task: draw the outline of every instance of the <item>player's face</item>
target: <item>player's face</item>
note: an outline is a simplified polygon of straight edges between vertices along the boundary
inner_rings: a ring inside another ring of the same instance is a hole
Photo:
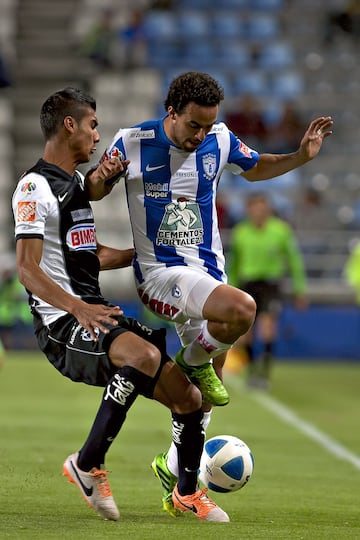
[[[167,136],[180,148],[188,152],[193,152],[200,145],[212,128],[217,118],[218,112],[218,105],[208,107],[197,105],[191,101],[179,115],[169,106],[169,116],[165,128]]]
[[[247,208],[248,214],[251,220],[256,224],[260,224],[264,222],[268,217],[271,213],[271,209],[266,199],[259,197],[260,198],[255,198],[249,202]]]
[[[92,155],[96,150],[96,144],[101,140],[97,130],[98,122],[95,111],[89,107],[86,110],[80,121],[75,123],[74,133],[72,141],[72,145],[75,156],[78,163],[84,163],[90,161]]]

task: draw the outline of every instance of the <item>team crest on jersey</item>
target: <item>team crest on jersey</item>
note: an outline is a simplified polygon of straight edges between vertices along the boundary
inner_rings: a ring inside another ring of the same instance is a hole
[[[81,339],[84,341],[88,342],[93,340],[92,335],[91,337],[90,331],[84,328],[82,328],[80,335]],[[100,333],[100,331],[98,327],[95,327],[94,330],[95,335],[98,337]]]
[[[171,293],[174,298],[180,298],[182,296],[182,292],[180,288],[176,283],[172,288]]]
[[[175,203],[170,203],[165,206],[165,211],[159,228],[157,234],[156,245],[173,246],[183,246],[198,245],[203,243],[203,224],[198,204],[190,201],[183,197],[179,197]]]
[[[36,184],[33,182],[24,182],[26,183],[22,184],[21,189],[22,192],[31,192],[35,190],[36,188]]]
[[[212,180],[214,177],[216,173],[216,155],[211,153],[207,153],[202,159],[203,167],[204,171],[204,175],[208,180]]]
[[[79,250],[96,249],[97,246],[96,241],[96,233],[94,224],[80,224],[72,227],[68,230],[66,238],[66,242],[70,249],[77,251]]]
[[[124,160],[124,154],[115,146],[111,149],[110,154],[110,159],[113,158],[118,158],[120,162]]]

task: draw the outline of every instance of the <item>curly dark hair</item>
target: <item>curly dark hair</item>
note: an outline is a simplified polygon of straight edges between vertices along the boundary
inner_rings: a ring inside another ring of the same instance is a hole
[[[48,97],[41,107],[40,118],[40,124],[45,140],[49,140],[52,136],[56,134],[63,122],[65,116],[72,116],[78,122],[80,122],[85,113],[86,109],[90,108],[96,111],[96,103],[95,99],[78,88],[67,87]]]
[[[168,94],[164,102],[165,109],[168,110],[169,106],[172,106],[175,112],[181,114],[188,103],[193,102],[201,106],[211,106],[218,105],[224,98],[224,91],[220,84],[208,74],[199,72],[187,72],[175,77],[172,81],[169,88]]]

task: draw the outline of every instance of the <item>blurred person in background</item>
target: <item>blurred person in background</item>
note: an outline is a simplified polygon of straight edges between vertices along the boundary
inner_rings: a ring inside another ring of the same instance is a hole
[[[344,276],[348,284],[354,292],[356,301],[360,306],[360,242],[357,242],[351,250],[347,259],[345,263],[344,270]]]
[[[31,328],[32,322],[32,318],[29,309],[28,301],[26,292],[18,279],[16,271],[12,268],[8,268],[1,273],[0,280],[0,338],[5,349],[23,348],[27,345],[29,340],[28,335],[29,334],[26,330]]]
[[[143,23],[144,20],[145,10],[136,8],[127,10],[123,21],[119,21],[118,15],[114,8],[107,7],[101,11],[98,18],[89,29],[79,46],[79,54],[90,59],[96,67],[102,70],[131,69],[142,67],[146,64],[147,56],[147,41]]]
[[[11,80],[8,68],[4,59],[0,51],[0,88],[5,88],[10,87],[12,83]]]
[[[297,149],[299,141],[306,127],[306,125],[303,120],[294,103],[290,102],[286,102],[283,106],[278,119],[271,125],[271,129],[267,130],[266,145],[266,151],[276,153],[288,153],[293,152]]]
[[[251,95],[245,94],[247,95],[242,96],[236,107],[226,112],[224,116],[224,121],[232,132],[246,141],[249,146],[262,147],[266,141],[268,133],[267,132],[267,127],[261,110],[255,98]]]
[[[340,35],[347,36],[353,39],[354,43],[358,45],[360,38],[360,0],[348,0],[346,1],[341,1],[337,4],[339,9],[333,9],[327,14],[325,22],[325,33],[324,38],[325,44],[333,44]]]
[[[117,48],[119,60],[119,65],[125,69],[133,69],[145,66],[147,58],[147,39],[143,24],[144,18],[144,10],[140,9],[129,10],[127,23],[123,27],[118,29],[117,33],[118,41],[119,42]]]
[[[257,312],[255,322],[252,328],[237,342],[237,346],[243,345],[246,351],[249,363],[248,376],[248,382],[249,386],[268,389],[270,381],[270,371],[274,356],[274,349],[277,337],[277,322],[283,302],[283,280],[290,273],[295,307],[303,310],[307,305],[306,294],[306,278],[302,256],[297,244],[291,225],[273,214],[270,202],[265,194],[258,192],[248,196],[246,204],[247,219],[235,226],[231,233],[228,256],[228,273],[229,283],[245,291],[254,298],[257,306]],[[255,343],[260,343],[260,354],[257,355]]]
[[[1,369],[4,363],[5,357],[5,349],[2,341],[0,337],[0,369]]]
[[[118,40],[117,29],[114,25],[114,20],[115,12],[110,8],[106,8],[101,11],[98,17],[88,31],[79,47],[79,54],[91,60],[97,68],[101,69],[101,70],[114,67],[114,48]]]

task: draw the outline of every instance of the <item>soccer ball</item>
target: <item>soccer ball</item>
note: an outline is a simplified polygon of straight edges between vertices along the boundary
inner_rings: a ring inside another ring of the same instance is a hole
[[[239,490],[247,483],[253,474],[254,466],[254,459],[251,451],[245,442],[234,436],[228,435],[219,435],[206,440],[200,464],[199,478],[204,485],[213,491],[225,493]]]

